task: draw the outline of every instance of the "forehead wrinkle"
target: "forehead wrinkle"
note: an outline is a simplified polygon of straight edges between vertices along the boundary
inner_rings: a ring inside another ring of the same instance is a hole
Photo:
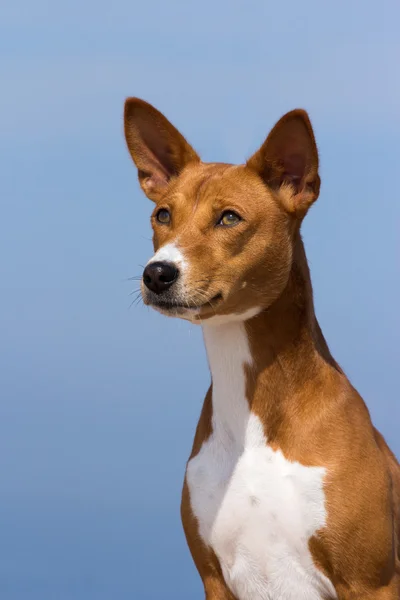
[[[193,216],[198,207],[200,201],[201,193],[204,188],[208,182],[212,177],[212,173],[210,171],[206,171],[206,174],[202,176],[197,186],[197,188],[195,192],[195,201],[194,201],[192,214]]]
[[[195,198],[191,209],[191,217],[193,217],[199,206],[201,199],[204,198],[204,193],[208,185],[212,182],[221,181],[227,170],[235,168],[236,165],[225,164],[221,163],[209,163],[201,166],[204,167],[193,182],[192,180],[192,188],[185,194],[183,189],[178,195],[187,202],[189,197]],[[181,236],[190,226],[192,222],[191,219],[188,219],[180,233]]]
[[[204,176],[201,179],[197,187],[195,201],[194,206],[194,210],[196,210],[199,204],[202,194],[210,183],[220,180],[228,169],[229,169],[234,165],[225,165],[217,163],[212,163],[214,164],[209,165]]]

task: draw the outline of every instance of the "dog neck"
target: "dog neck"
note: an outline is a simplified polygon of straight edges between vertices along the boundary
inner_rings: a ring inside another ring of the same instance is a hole
[[[213,419],[221,418],[238,438],[243,436],[243,421],[247,419],[250,410],[261,415],[270,439],[275,437],[282,425],[295,412],[304,411],[327,393],[321,394],[320,388],[336,384],[341,371],[332,357],[315,316],[311,282],[303,244],[299,235],[295,245],[293,263],[287,286],[279,298],[268,309],[259,311],[255,316],[213,324],[203,325],[204,336],[212,378],[213,392]]]

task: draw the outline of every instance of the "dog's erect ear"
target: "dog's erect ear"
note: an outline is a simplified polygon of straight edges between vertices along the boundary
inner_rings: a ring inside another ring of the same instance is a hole
[[[125,103],[124,122],[125,136],[129,151],[137,167],[141,187],[147,196],[152,200],[156,201],[162,196],[171,178],[178,176],[183,169],[188,163],[200,160],[196,153],[177,130],[160,112],[147,102],[137,98],[128,98]]]
[[[247,162],[247,166],[258,173],[267,185],[271,188],[280,191],[279,196],[287,211],[299,216],[303,216],[311,204],[319,197],[320,179],[318,173],[318,153],[311,123],[307,113],[303,110],[297,109],[288,113],[281,118],[272,130],[262,146]]]

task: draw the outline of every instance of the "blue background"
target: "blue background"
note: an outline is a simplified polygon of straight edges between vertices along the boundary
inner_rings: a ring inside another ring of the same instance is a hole
[[[319,145],[323,185],[320,199],[307,218],[303,230],[314,282],[317,313],[332,351],[368,404],[375,422],[399,456],[400,452],[398,378],[399,290],[399,198],[400,80],[398,74],[400,6],[396,0],[323,3],[318,0],[275,2],[260,0],[214,2],[110,0],[65,1],[14,0],[2,4],[0,19],[1,82],[0,115],[0,595],[3,600],[201,599],[204,594],[184,541],[179,516],[181,482],[203,396],[209,379],[200,330],[183,322],[166,319],[140,305],[130,308],[129,292],[138,287],[125,279],[138,274],[152,252],[149,223],[151,204],[142,194],[123,138],[122,115],[124,97],[135,94],[155,104],[183,132],[205,160],[243,162],[262,142],[274,122],[286,111],[301,105],[310,112]]]

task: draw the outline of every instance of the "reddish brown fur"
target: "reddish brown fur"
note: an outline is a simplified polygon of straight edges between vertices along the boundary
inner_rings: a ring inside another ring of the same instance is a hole
[[[300,232],[301,220],[319,193],[318,156],[311,124],[305,111],[293,111],[281,119],[259,151],[243,166],[202,163],[196,153],[163,115],[139,99],[128,99],[125,111],[125,128],[129,150],[138,167],[141,186],[157,206],[170,209],[173,222],[167,227],[152,219],[155,249],[179,237],[179,244],[191,266],[189,276],[190,301],[195,304],[222,294],[221,301],[203,306],[197,320],[244,311],[255,306],[264,307],[262,313],[246,323],[254,364],[247,372],[247,396],[251,409],[262,420],[268,441],[274,449],[280,449],[287,459],[306,465],[326,467],[328,474],[325,486],[328,519],[327,527],[310,540],[309,545],[315,564],[331,579],[340,600],[398,600],[400,596],[400,466],[381,435],[374,429],[364,402],[333,359],[315,317],[310,276]],[[200,539],[185,482],[182,498],[182,521],[192,555],[204,584],[207,600],[235,600],[225,584],[217,557]],[[212,405],[210,388],[205,400],[196,433],[191,457],[195,456],[211,432]],[[230,229],[215,229],[215,219],[226,209],[236,210],[244,219],[239,225]]]

